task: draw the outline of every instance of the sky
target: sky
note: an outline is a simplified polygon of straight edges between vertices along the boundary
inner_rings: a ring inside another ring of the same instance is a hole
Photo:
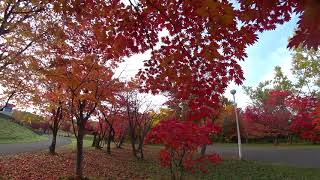
[[[294,79],[291,72],[292,64],[291,66],[292,52],[287,47],[288,41],[291,36],[293,36],[296,25],[298,20],[298,16],[293,16],[290,21],[282,25],[278,25],[276,29],[272,31],[266,31],[258,35],[259,39],[254,45],[247,48],[246,51],[248,55],[244,62],[240,63],[242,68],[243,68],[245,80],[243,83],[244,86],[251,86],[255,87],[261,82],[267,80],[271,80],[274,76],[274,70],[275,66],[280,66],[285,75],[287,75],[289,79]],[[250,100],[248,96],[246,96],[241,86],[237,86],[233,83],[231,83],[226,91],[225,96],[229,99],[233,98],[229,90],[234,89],[237,91],[236,96],[236,101],[239,107],[243,108],[249,104],[250,104]]]
[[[245,80],[243,83],[244,86],[257,86],[261,81],[270,80],[273,78],[275,66],[280,66],[285,74],[291,79],[293,78],[290,71],[291,67],[291,56],[292,52],[287,48],[288,40],[293,34],[298,20],[297,16],[293,16],[290,21],[282,25],[278,25],[276,29],[271,31],[266,31],[258,35],[259,39],[255,44],[247,48],[246,50],[248,57],[242,62],[240,64],[243,69]],[[125,61],[118,67],[117,73],[121,72],[120,79],[128,79],[134,76],[143,65],[143,60],[150,58],[150,52],[142,54],[138,54],[125,59]],[[228,87],[224,95],[229,99],[232,100],[232,96],[230,92],[231,89],[235,89],[237,92],[235,96],[238,107],[245,108],[250,102],[249,97],[245,95],[242,86],[238,86],[233,83],[231,83]],[[166,100],[166,98],[160,95],[155,96],[147,95],[154,106],[155,107],[160,107]]]

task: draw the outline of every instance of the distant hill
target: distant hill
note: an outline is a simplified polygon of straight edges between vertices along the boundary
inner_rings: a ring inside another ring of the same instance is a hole
[[[5,115],[0,115],[0,142],[1,144],[6,143],[15,143],[32,142],[44,140],[48,139],[46,138],[48,137],[41,136],[35,133],[29,129],[25,127],[15,123],[10,120],[9,117],[3,116]]]

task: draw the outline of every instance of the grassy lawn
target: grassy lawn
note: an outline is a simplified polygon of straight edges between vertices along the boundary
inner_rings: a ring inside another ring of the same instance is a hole
[[[76,137],[72,135],[71,137],[70,135],[71,142],[70,144],[63,146],[59,147],[60,150],[67,150],[65,149],[69,150],[67,149],[71,150],[69,149],[74,150],[76,150]],[[86,135],[84,138],[83,143],[83,147],[86,148],[91,147],[93,139],[93,136],[89,135]]]
[[[268,165],[257,163],[258,162],[246,161],[226,160],[216,166],[210,165],[205,166],[208,171],[208,174],[198,173],[186,173],[185,179],[191,180],[196,179],[204,179],[225,180],[318,180],[320,176],[320,171],[317,169],[310,169],[290,167],[286,166],[272,165]],[[141,164],[149,169],[148,170],[152,175],[152,179],[165,179],[171,176],[169,170],[160,169],[159,166],[153,163],[147,164]]]
[[[41,136],[37,134],[25,127],[19,125],[15,123],[11,122],[5,118],[4,117],[0,117],[0,144],[19,143],[35,142],[40,141],[46,140],[49,138],[45,136]]]
[[[215,166],[210,164],[206,164],[206,168],[209,172],[205,174],[201,173],[186,173],[185,179],[190,180],[196,179],[233,180],[319,180],[320,174],[319,169],[307,168],[300,168],[291,166],[281,165],[274,165],[252,161],[247,161],[245,160],[241,161],[229,159],[225,159],[219,164]],[[170,173],[169,169],[164,169],[159,167],[158,163],[151,161],[146,160],[138,163],[141,168],[147,168],[147,170],[151,175],[152,179],[166,179],[170,177]],[[162,147],[159,145],[152,145],[148,146],[148,150],[151,150],[153,152],[158,151]],[[157,154],[153,153],[154,158]]]

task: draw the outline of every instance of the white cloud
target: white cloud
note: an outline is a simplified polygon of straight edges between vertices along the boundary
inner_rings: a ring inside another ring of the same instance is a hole
[[[264,75],[259,82],[268,80],[272,80],[274,76],[274,70],[275,66],[280,66],[282,70],[283,73],[290,79],[294,79],[294,77],[291,72],[292,66],[291,61],[292,63],[292,58],[291,53],[290,51],[283,47],[279,48],[268,57],[271,61],[278,62],[278,63],[273,66],[270,66],[273,68],[269,70],[269,72]]]

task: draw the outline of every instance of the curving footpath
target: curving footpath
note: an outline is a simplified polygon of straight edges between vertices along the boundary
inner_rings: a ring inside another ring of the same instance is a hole
[[[243,146],[243,159],[248,160],[256,161],[264,163],[273,164],[285,165],[292,166],[307,168],[320,168],[320,146],[310,147],[292,147],[288,148],[284,147],[251,147]],[[218,145],[212,145],[208,146],[207,151],[208,154],[215,152],[221,155],[222,157],[237,158],[238,152],[237,145],[229,146],[228,147],[217,144]]]
[[[16,154],[21,153],[28,152],[39,151],[43,150],[48,149],[51,143],[51,137],[48,137],[50,138],[46,141],[43,141],[28,143],[7,144],[0,144],[0,155]],[[57,141],[56,146],[57,147],[65,145],[72,143],[71,142],[70,138],[61,137],[57,137]]]

